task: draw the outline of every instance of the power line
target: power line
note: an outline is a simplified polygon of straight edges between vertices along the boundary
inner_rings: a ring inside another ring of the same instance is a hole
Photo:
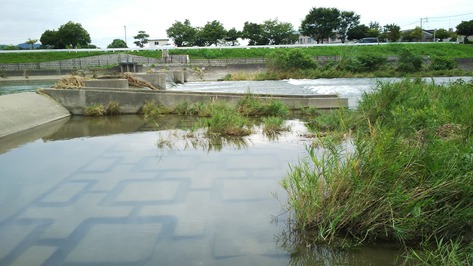
[[[465,14],[453,15],[449,16],[433,17],[428,17],[431,18],[435,19],[440,18],[447,18],[458,17],[462,16],[473,15],[473,13],[467,13]]]

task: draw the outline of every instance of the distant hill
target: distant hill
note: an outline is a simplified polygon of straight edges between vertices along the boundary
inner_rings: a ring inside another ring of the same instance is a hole
[[[0,50],[20,50],[18,49],[24,50],[28,50],[32,47],[31,46],[30,44],[22,43],[17,45],[12,45],[0,44]],[[39,49],[41,46],[41,44],[34,44],[33,47],[33,49]]]
[[[31,45],[30,44],[22,43],[17,45],[20,49],[30,49],[31,47]],[[33,47],[33,49],[37,49],[42,45],[40,44],[34,44]]]

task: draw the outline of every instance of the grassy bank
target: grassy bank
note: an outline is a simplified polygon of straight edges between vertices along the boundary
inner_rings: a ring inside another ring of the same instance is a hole
[[[343,110],[312,120],[311,125],[320,139],[314,146],[309,148],[307,158],[294,166],[282,183],[289,196],[288,203],[295,235],[313,235],[312,242],[323,242],[343,247],[382,240],[397,242],[409,251],[407,256],[416,263],[427,265],[470,265],[473,261],[473,108],[473,83],[458,81],[449,85],[442,86],[426,82],[406,80],[402,82],[381,84],[374,93],[364,95],[358,108],[352,111]],[[340,144],[340,138],[333,138],[326,130],[333,130],[348,138]]]
[[[450,58],[470,58],[473,54],[473,45],[469,45],[446,43],[412,44],[402,44],[392,43],[394,44],[372,45],[363,46],[358,45],[326,46],[315,46],[307,48],[276,48],[279,49],[298,49],[302,50],[309,55],[314,57],[321,56],[345,56],[348,54],[357,54],[361,55],[366,54],[388,56],[395,56],[404,48],[412,49],[414,53],[423,56],[440,56]],[[175,49],[169,50],[170,54],[184,54],[189,55],[191,59],[216,59],[239,58],[259,58],[267,56],[275,50],[268,48],[253,48],[249,49],[229,48],[223,49]],[[99,55],[104,55],[111,52],[102,52],[92,50],[85,52],[45,52],[23,53],[0,53],[0,63],[30,63],[45,62],[78,58]],[[161,58],[161,51],[131,51],[125,53],[154,58]]]
[[[348,54],[363,54],[389,56],[395,56],[399,54],[403,48],[407,48],[412,49],[415,54],[423,56],[439,56],[451,58],[471,58],[473,54],[473,45],[468,45],[448,43],[409,44],[403,43],[390,43],[392,44],[369,45],[350,45],[350,44],[338,46],[315,46],[304,48],[277,48],[280,49],[297,49],[302,50],[307,54],[313,57],[322,56],[344,56]],[[235,49],[227,48],[225,49],[188,49],[170,50],[170,54],[185,54],[189,55],[191,59],[246,58],[265,57],[272,53],[274,49],[267,48]]]

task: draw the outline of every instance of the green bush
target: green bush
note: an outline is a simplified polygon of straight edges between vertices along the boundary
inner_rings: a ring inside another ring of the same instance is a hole
[[[437,71],[438,70],[449,70],[453,69],[457,67],[457,64],[455,60],[449,58],[443,57],[434,57],[432,60],[430,65],[429,68],[431,70]]]
[[[362,71],[374,71],[379,69],[386,65],[387,61],[388,61],[386,57],[384,56],[371,54],[367,54],[365,55],[361,55],[357,57],[358,60],[362,66]]]
[[[422,56],[415,54],[412,49],[408,48],[403,48],[398,56],[397,69],[398,71],[403,72],[410,73],[419,71],[422,69],[423,63]]]
[[[276,71],[292,71],[302,69],[313,69],[317,68],[317,62],[311,57],[307,54],[303,52],[299,49],[294,49],[286,50],[279,49],[268,55],[269,59],[267,61],[268,69]]]

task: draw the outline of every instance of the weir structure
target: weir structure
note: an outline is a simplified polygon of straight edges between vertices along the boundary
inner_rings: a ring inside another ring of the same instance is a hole
[[[247,94],[235,93],[221,93],[178,91],[167,91],[166,87],[169,80],[169,76],[171,76],[171,82],[182,83],[186,82],[186,75],[185,71],[174,71],[165,73],[137,74],[133,74],[134,77],[145,81],[162,90],[152,90],[148,88],[130,88],[126,79],[102,79],[86,81],[86,87],[75,89],[56,89],[54,88],[42,89],[41,92],[49,96],[61,104],[73,115],[83,115],[86,107],[101,104],[105,106],[112,101],[118,103],[120,107],[120,113],[125,114],[138,114],[146,102],[152,102],[165,109],[172,110],[182,103],[192,104],[197,103],[209,103],[216,100],[224,101],[235,105]],[[291,95],[269,94],[255,94],[254,96],[264,100],[271,100],[276,99],[287,105],[291,110],[296,110],[308,107],[312,107],[320,109],[333,109],[343,107],[348,107],[348,99],[339,97],[338,95]]]
[[[84,110],[91,105],[101,104],[106,106],[112,101],[119,103],[120,114],[139,114],[145,103],[152,102],[165,109],[172,110],[182,103],[192,104],[197,103],[209,103],[217,100],[221,100],[236,105],[247,94],[227,93],[219,93],[180,91],[173,91],[165,90],[169,82],[182,83],[186,82],[187,76],[185,71],[171,71],[166,73],[132,74],[138,78],[144,80],[161,90],[154,90],[147,88],[138,88],[130,87],[126,79],[100,79],[87,81],[85,87],[73,89],[63,89],[49,88],[41,89],[36,93],[32,92],[0,96],[0,140],[6,136],[50,123],[74,115],[84,115]],[[267,94],[255,94],[254,96],[264,100],[272,100],[276,99],[287,105],[290,109],[295,110],[310,107],[321,109],[332,109],[348,107],[348,98],[341,98],[337,95],[289,95]]]

